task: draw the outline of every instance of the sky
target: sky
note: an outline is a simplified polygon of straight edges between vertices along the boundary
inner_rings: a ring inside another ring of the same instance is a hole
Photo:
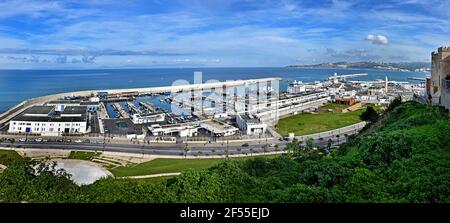
[[[426,62],[430,62],[430,53],[441,46],[450,46],[450,0],[382,0],[378,1],[358,0],[297,1],[289,0],[170,0],[129,0],[125,1],[107,0],[80,1],[76,0],[0,0],[0,69],[46,69],[137,68],[186,67],[277,67],[295,64],[311,64],[344,61]]]

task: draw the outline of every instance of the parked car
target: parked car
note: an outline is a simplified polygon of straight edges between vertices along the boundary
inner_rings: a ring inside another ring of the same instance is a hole
[[[26,138],[22,138],[18,140],[21,142],[26,142],[27,139]]]
[[[34,141],[38,142],[42,142],[44,140],[42,138],[38,138]]]
[[[242,143],[242,147],[248,147],[250,145],[248,143],[244,143],[243,145]]]
[[[83,141],[81,139],[77,139],[73,142],[77,143],[81,143]]]

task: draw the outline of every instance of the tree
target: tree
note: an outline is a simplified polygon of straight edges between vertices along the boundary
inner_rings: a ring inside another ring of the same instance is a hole
[[[263,145],[261,148],[264,154],[266,153],[268,149],[268,145]]]
[[[252,155],[254,150],[255,149],[251,148],[249,150],[251,154],[252,157]]]
[[[372,123],[377,121],[379,119],[379,115],[372,106],[368,106],[366,110],[360,115],[360,118],[364,121],[372,122]]]
[[[242,149],[243,148],[238,148],[236,149],[239,154],[241,153]]]
[[[190,150],[187,143],[186,142],[184,149],[184,154],[185,158],[187,158],[187,154],[189,151]]]
[[[402,101],[402,99],[400,95],[396,97],[389,105],[387,109],[387,111],[392,111],[392,110],[400,105],[401,105]]]
[[[314,142],[313,138],[308,138],[306,141],[306,149],[311,150],[314,148]]]
[[[331,149],[332,145],[332,141],[333,142],[331,138],[329,138],[327,144],[327,148],[330,149]]]

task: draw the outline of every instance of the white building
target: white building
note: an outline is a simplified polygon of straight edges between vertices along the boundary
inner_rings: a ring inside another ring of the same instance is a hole
[[[45,135],[52,135],[56,136],[65,133],[87,133],[87,106],[35,106],[30,108],[29,108],[11,120],[10,123],[8,132],[15,133],[29,133]]]
[[[173,136],[186,137],[190,137],[194,136],[198,134],[198,126],[194,124],[184,123],[182,124],[168,125],[164,125],[154,124],[148,127],[149,130],[153,136],[166,136],[168,135]]]
[[[267,124],[263,123],[257,118],[252,115],[248,115],[244,114],[245,115],[239,115],[239,113],[236,117],[236,122],[242,132],[248,135],[255,135],[264,134],[267,128]]]
[[[306,86],[300,81],[294,81],[294,82],[288,85],[287,92],[293,94],[302,93],[300,92],[305,92],[306,90]]]
[[[235,135],[237,132],[238,134],[239,129],[235,127],[225,123],[223,123],[216,121],[208,121],[210,120],[200,123],[200,127],[201,127],[211,133],[215,136],[219,137]]]
[[[99,102],[89,101],[70,100],[69,100],[59,100],[55,101],[51,101],[46,103],[47,106],[60,106],[64,107],[73,106],[84,106],[86,107],[88,111],[96,111],[100,110],[100,104]]]
[[[165,121],[165,114],[161,112],[162,113],[144,114],[136,114],[138,113],[133,114],[132,119],[132,120],[134,124],[141,124],[150,123],[161,122]]]

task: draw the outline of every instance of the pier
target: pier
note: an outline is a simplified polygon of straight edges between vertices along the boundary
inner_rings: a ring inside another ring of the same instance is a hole
[[[140,105],[147,109],[151,112],[154,113],[152,112],[156,112],[156,110],[153,106],[152,104],[144,102],[139,102],[139,106]]]
[[[114,103],[113,106],[115,108],[122,118],[128,118],[130,117],[128,113],[124,111],[120,104],[118,103]]]
[[[144,113],[132,103],[131,102],[127,102],[127,105],[129,109],[135,113],[140,114]]]

